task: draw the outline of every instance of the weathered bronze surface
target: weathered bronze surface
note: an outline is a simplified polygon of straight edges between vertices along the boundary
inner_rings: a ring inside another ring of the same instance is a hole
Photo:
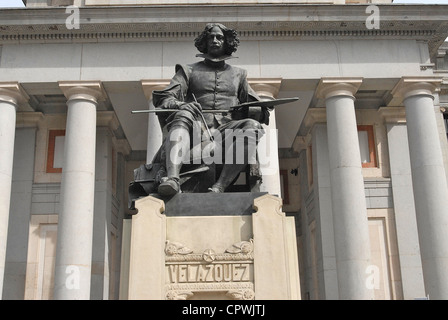
[[[256,146],[263,132],[262,123],[269,124],[269,114],[276,102],[263,103],[248,83],[246,70],[226,64],[227,60],[233,58],[232,54],[237,50],[239,39],[236,31],[219,24],[207,24],[203,32],[195,40],[195,46],[201,53],[196,56],[204,60],[188,65],[176,65],[175,74],[167,88],[153,93],[153,103],[157,110],[167,110],[156,112],[164,129],[164,139],[161,147],[151,163],[134,170],[134,180],[130,186],[130,207],[136,198],[155,193],[160,197],[171,197],[177,193],[216,192],[256,192],[261,181],[256,156],[256,149],[248,146]],[[245,137],[243,149],[244,161],[237,161],[236,154],[231,158],[223,156],[230,150],[237,150],[236,141],[229,133],[237,131],[250,133]],[[205,149],[209,155],[216,156],[218,151],[222,155],[222,161],[210,163],[202,156]],[[195,146],[201,148],[200,159],[192,157],[193,152],[186,153],[185,150],[194,150]],[[235,185],[236,180],[241,173],[246,176],[246,184]],[[193,139],[199,130],[201,136],[201,140]],[[223,138],[219,141],[213,139],[214,135]]]

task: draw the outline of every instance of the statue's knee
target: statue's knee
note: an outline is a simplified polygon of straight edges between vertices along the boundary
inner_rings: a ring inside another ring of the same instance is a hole
[[[244,125],[244,129],[251,129],[258,130],[262,129],[262,125],[257,121],[253,119],[246,119]]]
[[[194,119],[190,112],[182,110],[177,112],[170,123],[169,131],[170,130],[174,128],[179,127],[184,128],[189,131],[191,131],[193,127]]]

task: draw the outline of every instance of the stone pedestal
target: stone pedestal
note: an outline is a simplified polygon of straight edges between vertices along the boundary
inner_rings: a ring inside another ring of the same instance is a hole
[[[236,193],[220,194],[219,200],[214,194],[180,194],[176,196],[183,199],[172,199],[166,202],[155,197],[149,196],[136,201],[137,214],[132,217],[129,248],[130,252],[129,265],[129,275],[121,280],[129,283],[127,297],[121,299],[151,299],[156,300],[197,299],[241,299],[245,300],[260,299],[300,299],[299,273],[294,218],[285,216],[281,209],[282,199],[266,194]],[[187,214],[170,205],[170,201],[188,201],[187,197],[194,197],[197,204],[197,210],[191,207]],[[203,203],[215,203],[214,210],[203,216]],[[251,210],[241,203],[250,201]],[[235,211],[231,212],[233,203]]]

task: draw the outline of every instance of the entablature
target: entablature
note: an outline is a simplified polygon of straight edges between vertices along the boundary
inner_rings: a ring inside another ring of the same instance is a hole
[[[79,28],[68,27],[66,23],[77,16],[70,16],[76,13],[63,7],[14,9],[0,10],[0,44],[9,43],[56,43],[138,41],[185,39],[192,39],[202,31],[204,24],[213,21],[218,21],[238,30],[241,38],[248,39],[277,40],[366,39],[414,39],[428,41],[431,55],[435,57],[439,47],[448,36],[448,6],[438,5],[378,5],[379,27],[366,26],[367,20],[371,14],[366,5],[349,5],[259,4],[237,4],[221,5],[193,4],[187,6],[183,5],[78,7]]]

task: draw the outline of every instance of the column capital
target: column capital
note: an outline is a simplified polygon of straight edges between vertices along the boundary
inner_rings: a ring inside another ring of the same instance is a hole
[[[265,97],[271,99],[275,99],[278,95],[280,88],[282,80],[282,78],[251,78],[253,79],[248,79],[248,83],[257,94],[261,97]]]
[[[107,127],[114,131],[118,129],[120,125],[119,121],[114,111],[99,111],[101,112],[97,112],[97,127]]]
[[[308,142],[306,136],[296,136],[293,142],[292,149],[293,151],[298,153],[302,150],[306,149],[307,148],[307,144]]]
[[[327,119],[326,114],[326,109],[324,108],[309,108],[306,112],[305,116],[299,129],[299,134],[304,136],[307,135],[316,123],[326,123]]]
[[[117,152],[122,154],[125,156],[129,155],[131,153],[132,149],[127,139],[116,139],[114,136],[112,139],[114,145]]]
[[[95,103],[106,100],[107,95],[102,85],[101,81],[59,81],[59,86],[65,96],[69,100],[73,100],[77,99],[82,100],[87,100],[91,101]]]
[[[146,98],[148,101],[152,100],[152,94],[154,90],[162,90],[166,88],[170,83],[170,80],[160,79],[156,80],[152,80],[143,79],[141,82],[142,88]]]
[[[443,77],[431,76],[406,76],[401,78],[391,92],[393,97],[396,102],[400,101],[400,103],[407,98],[411,96],[420,95],[428,95],[432,96],[434,92],[439,89],[443,81]]]
[[[327,99],[336,96],[348,96],[354,98],[354,95],[362,84],[363,78],[361,77],[340,77],[336,78],[328,77],[322,77],[316,89],[316,97],[321,98]]]
[[[403,107],[392,107],[389,106],[385,107],[380,107],[378,110],[379,115],[384,119],[385,123],[394,124],[406,123],[406,117],[405,108]]]
[[[33,127],[39,127],[40,123],[44,118],[43,113],[39,112],[17,112],[16,121],[16,127],[24,128]]]
[[[14,105],[17,107],[19,104],[27,102],[29,100],[29,96],[18,82],[0,82],[0,102],[6,102]]]

